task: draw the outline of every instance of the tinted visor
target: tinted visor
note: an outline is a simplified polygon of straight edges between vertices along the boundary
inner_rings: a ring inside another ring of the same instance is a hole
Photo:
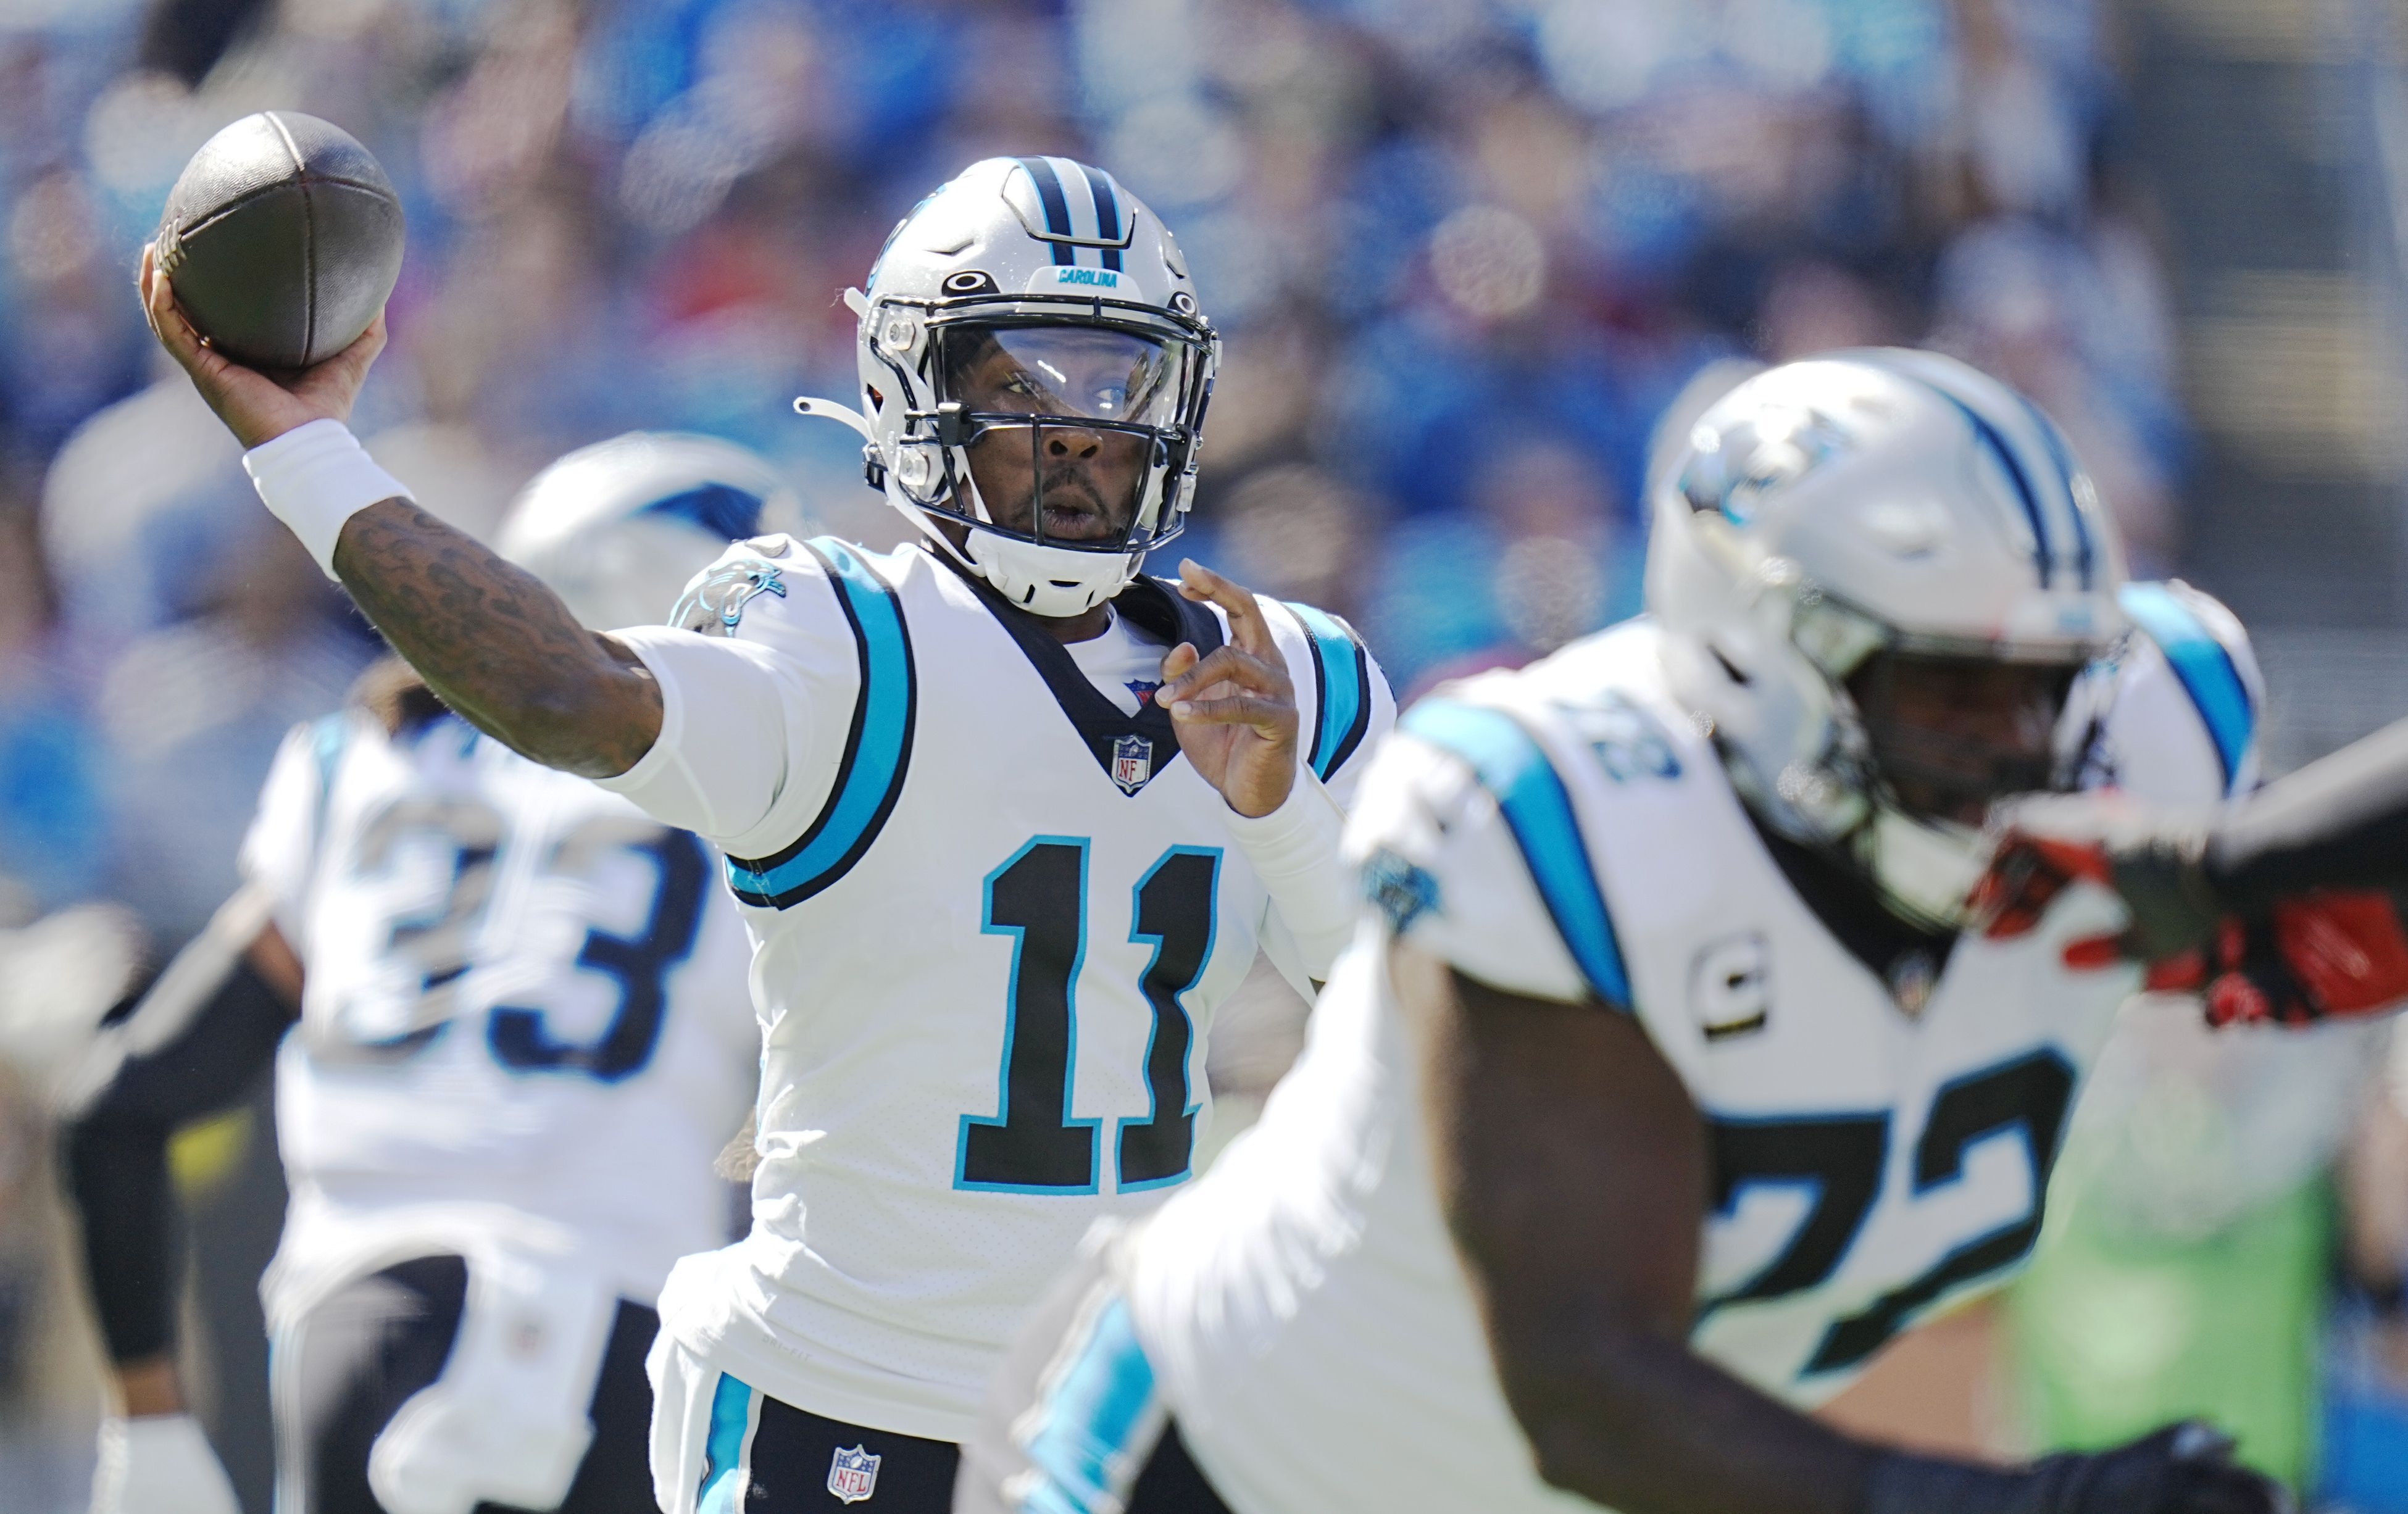
[[[1116,329],[1082,325],[965,325],[944,328],[939,338],[943,397],[959,403],[974,417],[1022,416],[1088,420],[1132,427],[1167,428],[1182,422],[1190,350],[1184,344]]]

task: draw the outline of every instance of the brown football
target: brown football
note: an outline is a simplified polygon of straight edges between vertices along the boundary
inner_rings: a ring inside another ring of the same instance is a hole
[[[157,258],[190,321],[219,351],[250,366],[275,369],[303,368],[343,350],[367,328],[389,297],[399,274],[405,239],[402,206],[380,164],[357,140],[327,121],[297,112],[277,110],[246,116],[213,136],[185,166],[169,193],[157,237]]]

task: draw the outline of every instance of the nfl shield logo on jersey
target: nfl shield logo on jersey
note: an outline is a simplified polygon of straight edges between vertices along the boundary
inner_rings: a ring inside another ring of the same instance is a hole
[[[1152,740],[1141,736],[1128,736],[1115,739],[1110,777],[1125,793],[1133,795],[1150,780],[1154,767]]]
[[[864,1446],[857,1445],[850,1450],[839,1448],[835,1450],[827,1480],[827,1491],[846,1506],[867,1500],[873,1494],[882,1455],[867,1453]]]

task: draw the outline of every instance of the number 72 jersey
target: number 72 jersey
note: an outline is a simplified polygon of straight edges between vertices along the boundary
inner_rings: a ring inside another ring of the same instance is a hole
[[[717,854],[590,782],[529,763],[446,714],[395,736],[356,708],[295,730],[273,767],[243,857],[247,880],[268,894],[276,924],[305,964],[301,1021],[278,1052],[278,1136],[295,1199],[270,1290],[318,1283],[407,1209],[482,1206],[563,1225],[623,1294],[650,1301],[678,1256],[720,1243],[727,1211],[711,1159],[740,1124],[754,1084],[759,1038],[745,979],[751,952],[738,912],[716,880]]]
[[[1584,644],[1526,674],[1424,704],[1403,727],[1457,785],[1455,803],[1498,807],[1488,844],[1519,852],[1481,872],[1509,885],[1470,905],[1469,878],[1448,891],[1460,907],[1498,911],[1491,929],[1430,920],[1462,967],[1514,986],[1627,1006],[1683,1079],[1707,1126],[1711,1183],[1694,1346],[1768,1391],[1808,1403],[1834,1393],[1900,1332],[1972,1290],[1995,1285],[2026,1258],[2040,1233],[2042,1195],[2077,1086],[2138,978],[2130,965],[2069,966],[2068,943],[2122,928],[2115,907],[2097,890],[2068,897],[2031,936],[2011,941],[1920,934],[1871,921],[1801,852],[1786,851],[1752,823],[1713,750],[1662,689],[1653,628],[1641,622]],[[2068,723],[2087,723],[2088,771],[2162,803],[2210,804],[2254,775],[2249,720],[2246,645],[2213,600],[2146,584],[2143,608],[2164,612],[2086,677]]]

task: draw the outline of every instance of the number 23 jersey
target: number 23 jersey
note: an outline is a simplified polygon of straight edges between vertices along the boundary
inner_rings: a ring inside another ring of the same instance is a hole
[[[1129,1278],[1134,1318],[1190,1448],[1241,1514],[1350,1507],[1540,1508],[1587,1507],[1542,1485],[1502,1395],[1429,1172],[1414,1046],[1387,981],[1385,941],[1398,929],[1472,977],[1529,996],[1627,1006],[1685,1085],[1707,1127],[1710,1182],[1692,1348],[1760,1390],[1805,1407],[1838,1393],[1897,1333],[2009,1275],[2037,1239],[2045,1178],[2078,1081],[2139,978],[2134,968],[2073,971],[2061,959],[2067,941],[2118,925],[2116,907],[2096,890],[2065,899],[2032,936],[2006,943],[1965,936],[1917,964],[1912,951],[1874,966],[1852,951],[1748,819],[1714,751],[1663,688],[1655,627],[1641,621],[1586,640],[1527,670],[1455,685],[1409,711],[1369,778],[1348,835],[1377,905],[1322,995],[1306,1051],[1253,1131],[1139,1235]],[[2172,602],[2171,650],[2138,632],[2116,660],[2086,674],[2071,721],[2094,714],[2091,770],[2157,800],[2209,802],[2255,774],[2247,730],[2255,669],[2222,607],[2181,590],[2143,586]]]
[[[916,546],[877,556],[837,540],[771,538],[736,550],[696,582],[690,615],[727,636],[666,627],[618,634],[652,669],[664,691],[664,731],[638,767],[609,782],[665,819],[687,821],[722,846],[758,949],[752,981],[767,1032],[752,1235],[729,1250],[681,1264],[663,1299],[664,1328],[710,1365],[791,1405],[848,1422],[950,1441],[968,1433],[984,1380],[1018,1324],[1097,1216],[1150,1210],[1183,1179],[1211,1114],[1202,1057],[1216,1009],[1265,949],[1297,978],[1328,971],[1294,956],[1222,796],[1180,752],[1166,711],[1146,702],[1133,715],[1099,691],[1043,629]],[[1347,794],[1360,755],[1392,718],[1384,683],[1350,630],[1319,611],[1266,601],[1263,611],[1292,674],[1301,718],[1299,792],[1314,804]],[[1113,607],[1162,645],[1219,646],[1227,632],[1217,612],[1140,579]]]
[[[276,1315],[308,1307],[309,1296],[418,1239],[457,1249],[466,1235],[499,1240],[522,1217],[567,1231],[581,1260],[628,1297],[650,1303],[677,1257],[724,1238],[727,1206],[711,1160],[745,1117],[759,1046],[744,978],[751,953],[737,911],[713,877],[718,858],[695,836],[663,826],[617,795],[516,755],[447,713],[390,735],[380,719],[356,707],[293,732],[272,767],[242,859],[306,970],[302,1014],[277,1054],[279,1141],[294,1198],[268,1293]]]

